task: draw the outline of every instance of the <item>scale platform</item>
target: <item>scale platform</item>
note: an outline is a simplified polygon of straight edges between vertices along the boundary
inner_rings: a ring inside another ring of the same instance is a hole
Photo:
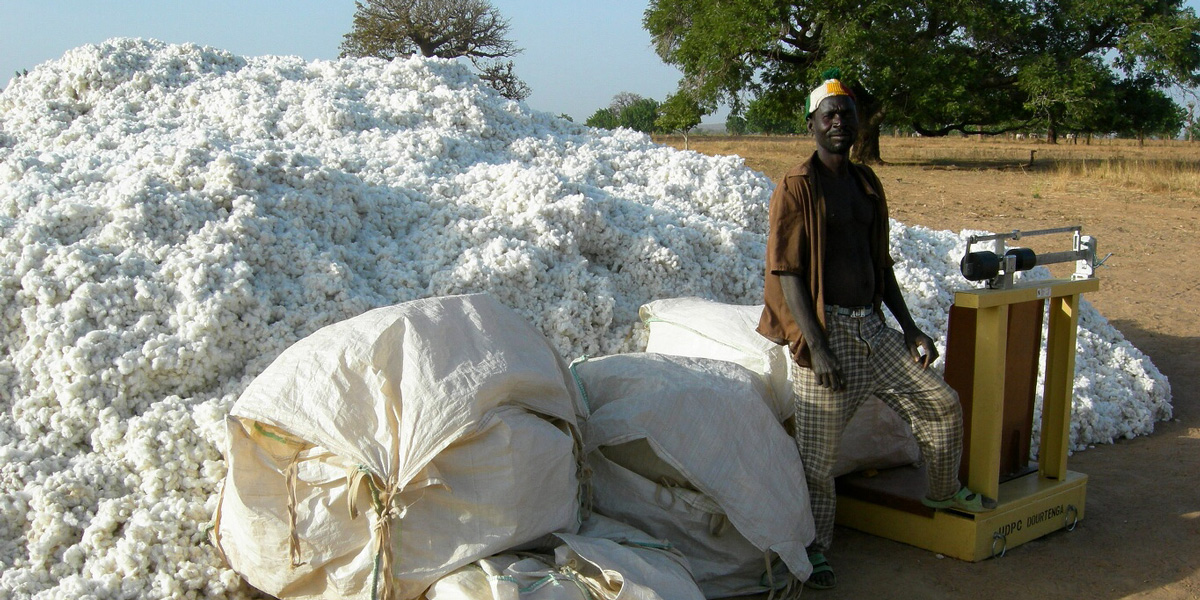
[[[859,473],[845,476],[838,480],[838,523],[848,527],[970,562],[1003,555],[1007,550],[1061,529],[1072,529],[1084,515],[1087,475],[1068,470],[1063,481],[1039,477],[1036,471],[1000,483],[997,509],[986,513],[974,514],[945,510],[933,510],[920,503],[926,488],[925,469],[898,467],[870,476]]]

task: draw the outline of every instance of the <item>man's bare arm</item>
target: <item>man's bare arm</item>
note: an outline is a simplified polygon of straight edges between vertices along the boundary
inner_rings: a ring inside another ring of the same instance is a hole
[[[884,303],[896,319],[904,334],[906,345],[915,362],[921,363],[922,368],[926,368],[936,360],[939,355],[933,340],[916,326],[912,318],[897,281],[893,269],[889,267],[885,271]]]
[[[782,273],[779,275],[784,298],[789,310],[800,329],[810,352],[811,367],[820,385],[838,391],[846,386],[838,360],[829,348],[826,336],[815,313],[807,283],[800,276]]]

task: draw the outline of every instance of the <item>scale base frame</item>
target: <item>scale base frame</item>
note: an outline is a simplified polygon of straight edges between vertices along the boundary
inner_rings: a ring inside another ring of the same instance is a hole
[[[1065,479],[1058,480],[1041,477],[1035,472],[1001,483],[997,508],[992,511],[976,514],[947,510],[926,510],[923,514],[842,494],[838,495],[836,521],[840,525],[969,562],[975,562],[1002,555],[1008,550],[1062,529],[1071,529],[1084,517],[1087,475],[1067,470]]]

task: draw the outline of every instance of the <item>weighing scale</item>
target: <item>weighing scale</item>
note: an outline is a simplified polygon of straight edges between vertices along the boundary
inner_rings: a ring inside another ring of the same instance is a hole
[[[1075,344],[1081,294],[1098,290],[1095,239],[1081,234],[1081,226],[969,236],[960,268],[966,280],[983,283],[982,287],[957,291],[949,317],[945,379],[958,393],[963,408],[964,446],[959,478],[972,490],[997,500],[996,510],[977,514],[927,508],[920,502],[928,487],[924,468],[904,467],[847,475],[838,479],[837,523],[970,562],[1003,555],[1006,550],[1061,529],[1071,529],[1084,517],[1087,475],[1067,470],[1068,447],[1075,364]],[[1038,462],[1029,460],[1043,320],[1048,313],[1047,353]],[[1005,242],[1031,236],[1072,233],[1073,250],[1038,255],[1029,248],[1005,248]],[[1041,264],[1076,262],[1076,272],[1067,279],[1025,281],[1014,276]],[[993,249],[972,251],[974,245],[990,241]]]

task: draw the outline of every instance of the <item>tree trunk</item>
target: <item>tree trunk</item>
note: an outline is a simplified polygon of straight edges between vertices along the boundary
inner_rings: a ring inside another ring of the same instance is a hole
[[[866,118],[861,120],[862,125],[859,132],[858,139],[853,151],[852,159],[865,164],[882,164],[880,149],[881,126],[884,119],[884,113],[878,105],[865,103],[861,108],[864,112],[869,111]]]
[[[882,164],[880,149],[880,145],[879,128],[872,129],[866,128],[860,132],[859,138],[855,148],[855,153],[854,160],[866,164]]]
[[[1047,140],[1049,144],[1057,144],[1058,138],[1056,123],[1053,114],[1051,114],[1048,119],[1047,132]]]

